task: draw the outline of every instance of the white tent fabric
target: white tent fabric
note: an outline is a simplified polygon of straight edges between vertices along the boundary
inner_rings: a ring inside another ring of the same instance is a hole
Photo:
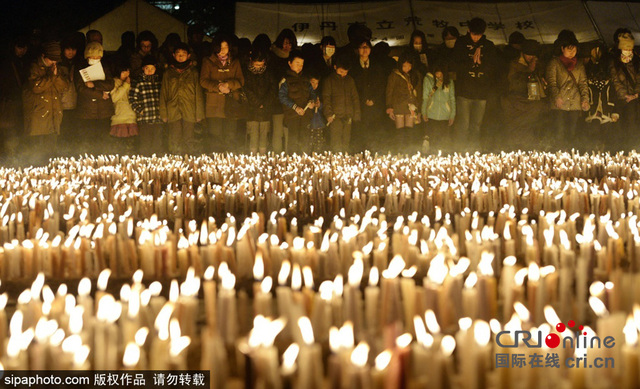
[[[415,22],[415,27],[424,31],[430,44],[440,43],[442,27],[453,24],[462,33],[466,33],[466,21],[476,16],[481,17],[488,23],[486,36],[497,44],[505,44],[510,33],[520,31],[527,37],[546,44],[553,43],[559,31],[566,28],[574,31],[581,42],[596,39],[598,35],[583,2],[573,0],[536,2],[492,3],[452,2],[419,0],[401,1],[316,4],[257,3],[241,2],[236,3],[236,34],[252,39],[259,33],[266,33],[273,38],[284,28],[290,28],[295,31],[300,43],[319,41],[323,35],[332,35],[340,45],[347,43],[346,31],[350,23],[365,23],[372,30],[374,43],[385,39],[391,46],[407,44]],[[608,11],[610,3],[605,3]]]
[[[106,14],[79,31],[85,33],[92,29],[99,30],[103,36],[104,49],[108,51],[113,51],[117,50],[121,42],[120,38],[122,33],[129,30],[138,33],[145,30],[149,30],[153,32],[161,43],[169,33],[176,33],[180,35],[183,40],[186,40],[187,25],[169,14],[143,0],[127,0],[126,2],[112,11]]]
[[[634,32],[636,43],[640,43],[640,4],[628,2],[608,2],[588,1],[587,4],[595,21],[595,23],[607,44],[613,44],[613,35],[616,29],[620,27],[628,28]]]

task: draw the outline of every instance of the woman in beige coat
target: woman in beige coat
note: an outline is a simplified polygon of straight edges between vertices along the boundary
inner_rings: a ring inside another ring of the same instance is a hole
[[[547,68],[546,76],[551,103],[555,118],[555,129],[558,141],[568,143],[575,139],[577,126],[581,116],[581,111],[589,110],[589,91],[586,73],[583,63],[576,58],[578,41],[574,33],[568,30],[563,30],[559,34],[555,44],[561,49],[561,54],[550,61]]]

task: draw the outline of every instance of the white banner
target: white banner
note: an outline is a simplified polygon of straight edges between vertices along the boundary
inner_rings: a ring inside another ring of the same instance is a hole
[[[482,17],[487,23],[486,36],[497,44],[505,44],[511,32],[520,31],[527,37],[546,44],[553,43],[559,31],[566,28],[574,31],[581,42],[596,39],[597,33],[581,1],[566,1],[495,3],[440,2],[415,0],[411,3],[404,1],[316,4],[250,3],[236,2],[236,33],[241,37],[252,39],[260,33],[267,33],[273,41],[282,29],[291,28],[296,34],[300,45],[307,42],[318,43],[323,35],[332,35],[340,46],[348,43],[346,32],[351,23],[365,23],[372,31],[374,44],[383,39],[393,46],[407,44],[414,27],[425,32],[429,44],[441,44],[441,30],[448,25],[456,26],[462,35],[467,31],[466,22],[473,17]]]

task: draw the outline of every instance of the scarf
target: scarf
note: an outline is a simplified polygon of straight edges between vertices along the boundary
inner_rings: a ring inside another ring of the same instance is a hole
[[[248,68],[248,70],[252,73],[257,75],[262,74],[266,71],[266,65],[259,68],[256,67],[251,63]]]
[[[567,58],[563,55],[562,55],[558,57],[559,59],[567,70],[570,71],[574,70],[575,67],[577,63],[577,57],[573,57],[572,59]]]
[[[229,58],[229,55],[221,56],[218,53],[217,57],[221,63],[223,65],[221,66],[226,66],[227,62]]]
[[[180,71],[183,71],[188,68],[191,63],[192,62],[188,60],[183,62],[172,61],[174,62],[172,65],[174,68]]]

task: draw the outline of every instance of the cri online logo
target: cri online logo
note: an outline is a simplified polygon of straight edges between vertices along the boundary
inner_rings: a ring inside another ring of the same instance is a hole
[[[576,337],[568,336],[561,338],[558,334],[552,333],[548,334],[544,340],[544,344],[549,348],[557,348],[562,342],[563,348],[572,348],[576,347],[589,348],[600,348],[604,345],[605,348],[611,348],[615,346],[615,340],[613,336],[608,336],[601,340],[598,336],[588,337],[586,331],[582,332],[584,328],[582,325],[576,326],[575,321],[569,320],[566,325],[563,323],[558,323],[555,328],[560,333],[567,331],[567,326],[576,331]],[[506,334],[510,334],[510,331],[501,331],[496,336],[496,344],[501,347],[508,348],[517,348],[520,341],[529,348],[542,348],[542,332],[538,331],[534,339],[534,334],[529,331],[519,330],[514,332],[514,344],[502,344],[501,337]]]

